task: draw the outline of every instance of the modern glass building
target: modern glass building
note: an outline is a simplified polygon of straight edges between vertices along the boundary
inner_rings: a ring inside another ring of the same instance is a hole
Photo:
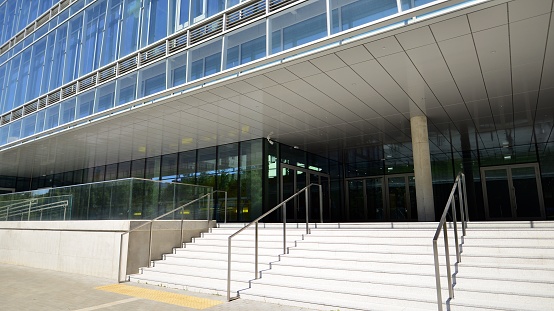
[[[121,179],[138,178],[201,185],[229,192],[229,219],[240,222],[253,219],[310,183],[323,184],[324,219],[330,221],[379,221],[434,220],[443,207],[458,171],[466,173],[471,220],[554,219],[554,136],[554,62],[552,0],[434,0],[59,0],[5,0],[0,5],[0,192],[7,193]],[[303,199],[288,206],[290,221],[303,219]],[[220,200],[214,200],[217,220],[222,218]]]

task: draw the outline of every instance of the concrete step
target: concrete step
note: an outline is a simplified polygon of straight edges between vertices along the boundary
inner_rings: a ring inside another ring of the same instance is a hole
[[[369,305],[374,304],[375,310],[391,310],[395,309],[400,310],[414,309],[429,310],[436,310],[436,293],[435,289],[424,289],[411,287],[378,285],[374,286],[370,285],[361,287],[347,287],[348,283],[324,284],[308,284],[293,284],[289,284],[285,287],[281,284],[272,284],[264,283],[262,278],[251,282],[251,289],[240,291],[241,298],[262,300],[269,297],[281,300],[282,305],[291,302],[310,303],[314,305],[344,309],[365,310],[369,310]],[[380,308],[377,306],[384,306]]]
[[[211,278],[207,277],[185,276],[179,277],[174,274],[152,271],[146,271],[142,274],[130,275],[130,281],[139,283],[148,284],[164,287],[187,290],[191,291],[222,295],[226,295],[227,287],[227,282],[225,278]],[[232,280],[231,287],[234,291],[242,290],[249,287],[249,283],[246,281],[238,281]]]

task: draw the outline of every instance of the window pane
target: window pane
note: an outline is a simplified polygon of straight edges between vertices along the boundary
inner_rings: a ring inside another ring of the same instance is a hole
[[[33,53],[30,72],[29,84],[26,90],[27,92],[26,101],[32,100],[40,95],[41,87],[40,89],[42,76],[44,66],[46,42],[47,38],[45,37],[39,41],[34,44],[33,49]]]
[[[8,78],[6,89],[6,97],[3,110],[5,112],[11,110],[13,107],[17,85],[17,81],[19,73],[20,61],[21,59],[20,54],[11,60],[10,70],[9,74],[7,78]]]
[[[217,39],[194,49],[190,52],[191,58],[191,64],[190,81],[192,81],[203,77],[220,71],[221,65],[221,51],[222,47],[221,45],[222,39]]]
[[[136,92],[137,74],[136,73],[129,75],[122,78],[118,79],[117,86],[117,94],[116,105],[121,105],[132,101],[136,99]]]
[[[20,137],[27,137],[32,135],[35,134],[35,129],[37,117],[37,114],[33,114],[24,118],[22,122],[22,136]]]
[[[63,81],[67,83],[77,78],[78,70],[79,65],[78,60],[80,54],[81,46],[82,35],[83,17],[83,13],[80,13],[79,15],[72,18],[69,23],[68,42],[68,46],[65,59],[65,66]]]
[[[0,145],[3,145],[7,143],[9,131],[9,126],[2,126],[4,127],[0,127]]]
[[[28,85],[27,85],[29,77],[29,73],[31,56],[32,49],[28,47],[21,55],[21,65],[19,71],[19,80],[17,86],[13,107],[17,107],[23,104],[25,99],[26,92]]]
[[[115,81],[110,83],[102,86],[98,88],[96,96],[97,98],[94,113],[106,110],[114,107],[115,95]]]
[[[398,9],[396,0],[371,1],[361,0],[355,0],[345,1],[333,0],[332,3],[333,34],[342,31],[365,24],[390,15],[398,13]]]
[[[51,129],[52,128],[58,126],[59,118],[59,110],[60,106],[58,105],[54,105],[56,106],[51,107],[46,110],[45,125],[45,130]]]
[[[190,7],[189,2],[191,0],[178,0],[180,5],[178,14],[179,14],[178,22],[181,27],[176,28],[179,29],[188,25],[189,19],[189,13]]]
[[[227,43],[226,60],[226,69],[231,68],[266,56],[266,26],[265,22],[261,22],[247,28],[246,29],[242,28],[226,37]]]
[[[263,155],[262,146],[263,140],[257,140],[242,142],[240,146],[240,202],[239,209],[242,214],[241,221],[249,221],[262,214],[262,191]]]
[[[164,155],[162,156],[161,171],[161,180],[176,181],[177,181],[177,170],[178,156],[177,152],[172,154]]]
[[[95,5],[87,8],[85,12],[85,22],[83,48],[80,63],[80,74],[83,75],[88,73],[95,69],[97,69],[99,64],[102,39],[104,31],[105,16],[107,5],[107,0],[97,1]]]
[[[62,25],[64,26],[60,26],[56,32],[56,41],[54,51],[50,84],[49,90],[52,90],[57,87],[61,86],[62,82],[63,71],[64,57],[66,50],[67,28],[67,24]]]
[[[121,17],[121,0],[110,0],[108,11],[108,15],[106,20],[105,33],[103,40],[100,66],[103,66],[115,60],[117,53],[117,46],[119,30],[119,25]]]
[[[94,90],[93,90],[78,96],[77,101],[78,106],[77,111],[77,118],[82,118],[87,116],[92,115],[93,111],[95,92]]]
[[[140,89],[139,98],[153,94],[162,91],[166,89],[166,67],[165,62],[160,62],[160,63],[153,65],[139,71],[139,77]]]
[[[218,179],[217,185],[219,190],[227,191],[228,199],[228,212],[227,219],[233,221],[239,220],[241,212],[238,205],[238,165],[239,159],[238,152],[239,146],[238,142],[233,144],[220,145],[218,148],[217,175]],[[225,210],[222,208],[217,208],[220,204],[216,204],[216,220],[223,220],[225,216],[224,215]]]
[[[74,98],[60,104],[61,106],[61,117],[60,124],[65,124],[74,120],[75,120],[76,108],[76,102],[75,98]]]
[[[402,0],[402,10],[406,10],[419,6],[435,1],[436,0]]]
[[[37,113],[37,120],[36,125],[35,132],[38,133],[42,132],[44,130],[45,120],[45,110],[42,110]]]
[[[270,45],[272,49],[271,53],[277,53],[321,38],[327,35],[326,10],[326,5],[324,0],[309,2],[304,5],[298,5],[276,16],[269,18],[270,27],[271,39]]]
[[[143,14],[141,47],[143,47],[166,37],[167,35],[168,0],[145,0]]]
[[[123,57],[137,50],[138,46],[138,33],[139,29],[140,5],[140,1],[132,0],[125,0],[124,4],[123,13],[123,17],[121,30],[122,32],[121,37],[120,50],[119,57]]]
[[[15,121],[17,122],[12,122],[9,126],[9,134],[7,142],[9,143],[15,141],[19,139],[21,134],[21,121]]]
[[[179,54],[172,57],[167,61],[169,62],[168,83],[169,87],[172,87],[184,84],[186,81],[186,57],[187,55],[186,52]]]
[[[196,150],[191,151],[187,151],[179,153],[178,177],[178,181],[183,183],[196,184]]]

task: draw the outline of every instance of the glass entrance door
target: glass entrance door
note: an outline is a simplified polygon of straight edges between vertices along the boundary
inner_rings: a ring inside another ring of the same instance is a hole
[[[351,179],[347,180],[347,196],[348,218],[351,221],[393,221],[417,219],[417,213],[415,195],[415,180],[413,174],[404,174],[400,175],[395,175],[355,179]]]
[[[329,175],[307,169],[286,164],[281,164],[281,201],[285,200],[311,183],[322,185],[323,214],[324,218],[329,217],[330,213],[330,180]],[[292,200],[287,203],[287,222],[305,222],[306,218],[306,197],[305,193],[301,193]],[[320,207],[319,209],[320,195],[317,187],[311,187],[308,192],[309,221],[320,221]]]
[[[496,220],[537,219],[543,219],[545,214],[541,183],[540,178],[539,169],[537,164],[522,164],[509,166],[481,168],[481,175],[483,179],[482,185],[485,207],[485,215],[487,219]]]

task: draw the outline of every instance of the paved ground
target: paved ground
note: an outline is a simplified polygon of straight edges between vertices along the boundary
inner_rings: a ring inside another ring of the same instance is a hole
[[[189,311],[197,310],[220,311],[308,311],[311,310],[239,299],[229,303],[225,301],[225,297],[169,289],[146,285],[131,283],[118,284],[110,280],[99,278],[19,266],[0,264],[0,310],[11,311],[21,311],[25,310],[36,311],[57,311],[64,310],[81,311],[104,310],[131,311],[153,310],[160,311]]]

